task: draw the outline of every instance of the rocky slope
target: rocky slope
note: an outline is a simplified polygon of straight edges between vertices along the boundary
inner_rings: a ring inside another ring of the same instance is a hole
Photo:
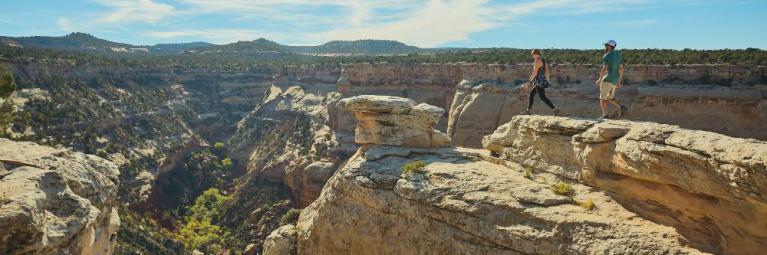
[[[120,221],[116,208],[117,190],[119,182],[119,173],[116,165],[102,158],[72,151],[67,149],[47,147],[27,142],[14,142],[0,138],[0,227],[3,231],[0,237],[0,254],[111,254],[116,243],[116,236]]]
[[[332,175],[340,163],[357,150],[349,133],[332,131],[331,126],[338,125],[339,120],[330,116],[332,108],[336,110],[340,94],[336,92],[336,83],[325,83],[321,80],[309,79],[298,79],[294,76],[276,76],[268,94],[260,105],[246,115],[237,125],[237,130],[229,141],[233,157],[238,161],[247,162],[247,172],[236,183],[233,194],[233,206],[227,210],[227,222],[237,229],[237,234],[241,239],[253,242],[256,250],[261,252],[263,240],[278,226],[282,216],[292,208],[303,208],[317,198],[324,184]]]
[[[267,238],[267,254],[355,254],[359,253],[374,254],[619,254],[633,253],[654,254],[698,254],[708,251],[717,251],[701,244],[704,240],[677,227],[625,204],[624,197],[579,180],[577,176],[564,171],[548,170],[557,158],[541,158],[550,165],[532,164],[505,156],[501,158],[491,156],[487,151],[461,148],[423,148],[369,144],[360,148],[331,178],[316,201],[303,210],[296,225],[286,225]],[[504,141],[488,147],[496,151],[507,149],[507,144],[526,139],[501,130],[487,140],[488,145],[493,141]],[[562,127],[551,129],[576,134],[578,128],[588,128],[590,123],[584,124],[575,119],[558,118]],[[373,126],[358,125],[357,135],[381,129]],[[529,130],[524,137],[548,137],[545,131]],[[517,117],[508,126],[524,120],[549,120],[545,117]],[[735,156],[736,161],[758,166],[752,170],[759,170],[759,160],[749,161]],[[657,209],[656,213],[674,216],[672,212]],[[552,146],[552,155],[564,154]],[[374,111],[357,107],[350,107],[355,111]],[[556,142],[568,140],[565,136]],[[630,126],[638,123],[624,122]]]
[[[517,116],[483,140],[483,145],[505,159],[606,191],[619,203],[639,216],[657,223],[673,227],[689,240],[693,247],[718,254],[758,254],[767,248],[767,221],[762,217],[767,211],[767,143],[751,139],[741,139],[708,132],[683,129],[676,126],[628,121],[609,121],[603,122],[555,117],[529,116]]]

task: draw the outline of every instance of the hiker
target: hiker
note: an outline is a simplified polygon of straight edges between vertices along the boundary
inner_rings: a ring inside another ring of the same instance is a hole
[[[527,109],[521,113],[525,115],[530,114],[530,111],[534,102],[534,98],[537,93],[540,99],[552,109],[554,115],[558,115],[559,111],[545,95],[545,88],[550,87],[550,83],[548,81],[549,71],[545,59],[543,58],[541,50],[537,49],[533,49],[530,54],[534,60],[534,66],[533,71],[525,87],[530,88]]]
[[[600,93],[600,105],[602,114],[599,118],[600,120],[608,117],[608,110],[609,104],[613,104],[619,108],[618,117],[619,119],[627,108],[619,103],[615,98],[615,90],[621,86],[623,73],[623,59],[620,53],[615,50],[617,43],[615,40],[610,40],[604,43],[605,53],[602,58],[603,60],[603,66],[600,72],[600,75],[595,84],[599,87]]]

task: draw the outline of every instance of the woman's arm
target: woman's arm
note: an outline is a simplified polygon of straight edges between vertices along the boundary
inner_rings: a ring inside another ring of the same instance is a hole
[[[542,62],[540,59],[536,59],[534,63],[534,68],[530,77],[528,80],[530,82],[532,82],[537,74],[539,70],[542,66]]]

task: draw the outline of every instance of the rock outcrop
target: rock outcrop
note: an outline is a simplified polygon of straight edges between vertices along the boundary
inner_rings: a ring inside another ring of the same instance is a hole
[[[423,103],[416,105],[413,100],[399,97],[385,96],[364,95],[344,99],[340,101],[348,111],[353,112],[358,121],[355,133],[355,143],[360,144],[376,144],[421,147],[442,147],[450,145],[450,137],[434,128],[444,113],[444,109],[431,105]]]
[[[285,254],[296,249],[298,254],[625,254],[633,253],[652,254],[702,254],[700,250],[689,246],[689,240],[676,229],[649,220],[631,211],[608,193],[576,182],[578,176],[564,176],[526,167],[513,161],[494,157],[486,150],[445,147],[424,148],[368,143],[339,168],[325,186],[319,198],[303,210],[295,227],[288,225],[273,233],[267,241],[271,254]],[[350,98],[344,104],[349,110],[391,114],[412,113],[411,102],[397,98],[381,97]],[[386,141],[398,133],[381,133],[382,138],[374,141]],[[567,126],[562,130],[575,129],[586,125],[573,120],[573,127]],[[367,132],[361,123],[356,134]],[[506,148],[504,143],[499,142],[498,148]]]
[[[767,143],[751,139],[741,139],[708,132],[683,129],[676,126],[628,121],[606,121],[602,122],[558,117],[530,116],[517,116],[483,140],[483,145],[503,158],[549,173],[607,191],[619,203],[638,215],[657,223],[674,227],[696,248],[713,253],[740,254],[758,254],[767,249],[767,213]]]
[[[65,149],[48,147],[26,142],[15,142],[0,138],[0,230],[0,254],[112,254],[116,240],[116,235],[120,222],[116,207],[117,190],[119,181],[117,165],[98,157],[75,152]]]

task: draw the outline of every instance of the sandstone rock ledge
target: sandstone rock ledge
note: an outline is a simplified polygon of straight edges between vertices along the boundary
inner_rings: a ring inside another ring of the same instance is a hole
[[[522,166],[508,162],[504,166],[483,160],[485,151],[456,148],[420,148],[380,146],[362,147],[328,182],[319,198],[301,213],[297,226],[297,246],[299,254],[699,254],[697,250],[687,247],[685,239],[672,228],[653,223],[630,212],[603,192],[575,183],[573,197],[577,201],[591,200],[597,205],[593,211],[575,205],[569,197],[555,194],[549,185],[552,180],[524,177]],[[422,160],[426,166],[420,173],[405,174],[400,167],[416,160]]]
[[[104,159],[95,156],[78,153],[65,149],[47,147],[27,142],[15,142],[0,138],[0,254],[111,254],[116,241],[116,233],[120,224],[119,217],[115,208],[119,173],[116,165]]]
[[[504,159],[532,167],[541,172],[549,173],[607,191],[615,200],[640,216],[658,223],[674,227],[691,242],[692,247],[719,254],[762,254],[767,248],[767,156],[767,142],[729,137],[715,133],[683,129],[676,126],[630,121],[597,121],[547,116],[517,116],[483,139],[484,147],[498,154]]]

